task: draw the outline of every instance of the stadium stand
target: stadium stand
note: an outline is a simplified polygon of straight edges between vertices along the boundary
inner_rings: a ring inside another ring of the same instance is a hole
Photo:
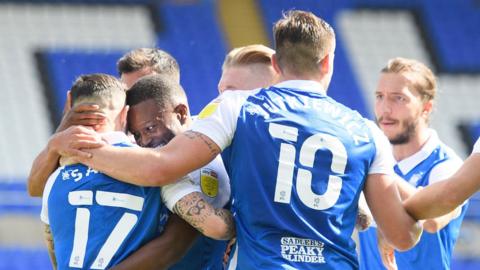
[[[181,81],[191,101],[192,112],[197,114],[205,104],[217,95],[217,86],[224,55],[230,47],[219,18],[218,0],[173,0],[163,1],[141,0],[0,0],[0,35],[5,42],[0,42],[0,79],[2,83],[3,103],[0,110],[0,128],[4,136],[0,143],[0,226],[19,220],[18,213],[37,218],[40,201],[26,197],[24,182],[33,158],[44,145],[59,119],[67,91],[75,77],[83,73],[102,72],[116,75],[115,63],[120,55],[131,48],[157,46],[169,52],[178,60],[181,70]],[[271,28],[282,12],[293,8],[309,10],[323,17],[334,25],[337,33],[336,70],[329,91],[330,95],[367,116],[372,117],[371,104],[379,70],[387,59],[398,55],[415,58],[434,66],[439,78],[440,91],[436,112],[432,120],[433,127],[438,130],[442,138],[459,153],[468,154],[472,143],[480,134],[478,103],[480,99],[480,33],[477,28],[480,23],[480,4],[473,0],[441,0],[437,1],[419,0],[359,0],[329,1],[307,0],[293,2],[288,0],[255,0],[268,35],[264,40],[271,40]],[[480,265],[478,248],[480,212],[480,195],[476,194],[472,199],[466,222],[462,230],[452,269],[479,269]],[[0,269],[49,269],[49,260],[41,242],[25,245],[7,245],[0,232]],[[462,139],[457,129],[459,125],[463,126],[470,141]]]
[[[51,269],[51,266],[47,251],[45,249],[35,248],[0,248],[0,270],[20,270],[43,269]]]
[[[51,115],[54,123],[58,124],[61,118],[66,98],[65,94],[77,77],[82,74],[97,73],[106,73],[117,77],[116,62],[123,54],[123,52],[95,52],[55,50],[41,52],[38,57],[39,64],[46,69],[43,74],[46,90],[47,97],[49,97]]]
[[[210,101],[218,95],[217,86],[221,73],[220,68],[227,50],[227,45],[218,22],[219,20],[216,11],[216,6],[215,1],[200,1],[194,4],[178,4],[173,1],[168,1],[160,3],[155,11],[158,12],[158,23],[161,28],[158,34],[158,46],[170,53],[176,58],[180,66],[181,74],[181,83],[185,90],[190,100],[190,108],[193,114],[198,114],[203,107]]]

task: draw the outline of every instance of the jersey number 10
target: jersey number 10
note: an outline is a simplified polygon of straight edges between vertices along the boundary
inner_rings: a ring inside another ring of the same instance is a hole
[[[297,128],[279,124],[269,123],[269,132],[272,137],[291,142],[289,143],[281,143],[274,199],[274,202],[290,204],[292,189],[295,165],[296,151],[296,147],[298,132]],[[328,134],[318,133],[307,138],[300,147],[299,162],[302,166],[306,167],[313,168],[316,151],[323,148],[327,148],[332,154],[331,171],[338,174],[344,174],[347,162],[347,153],[345,147],[341,141],[337,138]],[[296,188],[298,196],[303,203],[310,208],[317,210],[323,210],[332,207],[338,200],[342,186],[342,181],[341,177],[334,175],[329,175],[327,188],[324,194],[320,195],[315,193],[311,188],[312,180],[312,174],[310,170],[299,168],[296,177]]]

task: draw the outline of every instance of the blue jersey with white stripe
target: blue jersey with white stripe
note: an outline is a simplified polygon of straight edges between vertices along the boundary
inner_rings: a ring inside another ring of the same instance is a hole
[[[59,269],[105,269],[117,264],[127,257],[144,244],[158,235],[159,230],[164,224],[165,220],[160,220],[167,211],[162,205],[159,188],[141,187],[121,182],[80,164],[75,164],[59,168],[48,195],[48,218],[54,240],[55,252]],[[118,146],[126,146],[124,143]]]
[[[319,89],[286,88],[279,85],[266,89],[262,89],[248,94],[237,108],[233,135],[228,137],[228,146],[223,156],[230,177],[233,198],[232,207],[235,217],[237,233],[237,244],[229,265],[229,269],[352,269],[358,268],[354,242],[351,237],[356,218],[358,198],[375,157],[377,150],[371,130],[371,125],[356,112],[336,102]],[[220,105],[213,103],[208,106],[218,106],[218,112],[210,116],[200,116],[206,124],[195,125],[193,130],[204,133],[223,147],[221,136],[220,125],[229,126],[229,120],[219,120],[231,104],[225,104],[220,96]],[[319,88],[316,84],[309,82],[305,88]],[[209,122],[219,122],[222,124],[209,126]]]
[[[460,227],[468,205],[468,201],[462,207],[460,215],[452,220],[443,228],[436,233],[431,233],[424,231],[420,240],[416,246],[409,250],[404,252],[395,252],[398,269],[450,269],[451,260],[453,249],[459,234]],[[400,163],[395,166],[395,172],[403,179],[416,187],[423,187],[431,184],[432,178],[440,178],[435,180],[440,180],[445,179],[456,171],[461,164],[461,161],[452,150],[447,147],[439,141],[435,133],[432,132],[432,136],[423,148],[413,159],[418,161],[404,166]],[[380,269],[384,269],[378,249],[377,244],[377,232],[375,227],[371,227],[367,231],[359,233],[360,243],[360,269],[370,270]],[[436,177],[437,173],[442,175],[440,177]]]

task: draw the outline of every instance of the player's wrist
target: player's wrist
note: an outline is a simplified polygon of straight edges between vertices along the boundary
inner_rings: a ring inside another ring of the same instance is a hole
[[[53,135],[52,136],[50,139],[47,144],[47,150],[48,154],[53,155],[57,155],[57,157],[60,153],[60,145],[58,135],[57,133]]]

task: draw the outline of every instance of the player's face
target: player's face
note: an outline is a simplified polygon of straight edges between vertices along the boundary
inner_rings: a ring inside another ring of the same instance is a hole
[[[126,73],[122,73],[121,76],[121,80],[127,87],[127,89],[130,89],[136,81],[142,77],[153,73],[153,71],[149,68],[143,68],[143,69],[132,72]]]
[[[167,144],[174,136],[182,131],[181,125],[177,118],[176,114],[171,110],[162,110],[158,107],[153,99],[149,99],[131,107],[130,108],[128,114],[128,130],[133,134],[136,141],[139,146],[144,147],[153,148]]]
[[[271,65],[259,64],[252,64],[247,66],[232,66],[224,69],[222,76],[219,82],[218,87],[219,92],[222,93],[227,90],[251,90],[257,88],[270,86],[270,85],[274,84],[277,74]]]
[[[379,125],[392,144],[401,144],[408,143],[414,134],[417,132],[424,105],[417,91],[409,89],[410,82],[404,75],[392,73],[382,73],[376,90],[375,111],[376,118]]]

